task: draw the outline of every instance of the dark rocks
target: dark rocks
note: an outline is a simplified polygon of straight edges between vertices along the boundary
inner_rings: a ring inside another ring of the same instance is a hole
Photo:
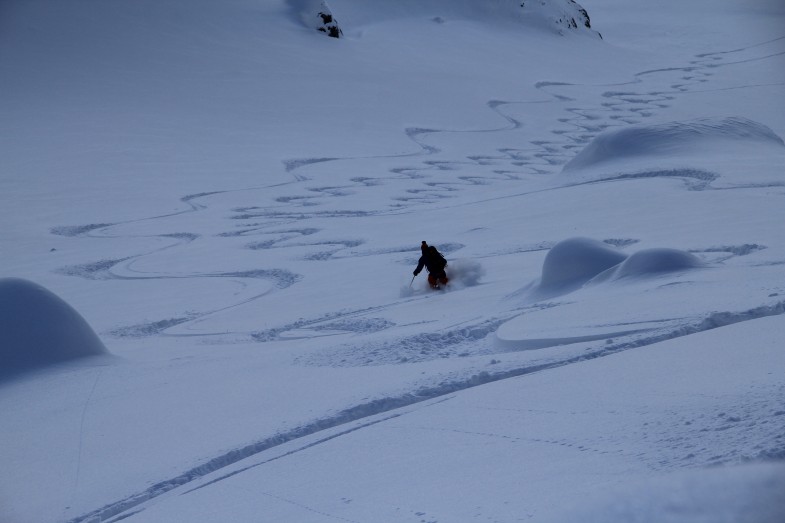
[[[340,38],[343,33],[325,0],[295,0],[291,1],[303,22],[308,26],[333,38]]]

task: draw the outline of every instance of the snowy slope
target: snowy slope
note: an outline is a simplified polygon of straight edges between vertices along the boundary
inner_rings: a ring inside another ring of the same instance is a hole
[[[594,521],[695,521],[678,514],[697,512],[713,521],[778,521],[770,516],[785,514],[782,489],[785,484],[785,467],[781,463],[753,474],[743,466],[705,482],[705,486],[681,490],[675,504],[662,484],[642,492],[625,493],[615,504],[607,492],[622,492],[652,477],[670,477],[669,482],[687,482],[683,470],[700,466],[734,463],[782,449],[781,410],[784,393],[780,372],[760,372],[760,361],[767,361],[774,370],[785,365],[780,332],[785,324],[782,316],[697,335],[692,341],[681,339],[604,359],[570,365],[465,391],[368,419],[259,454],[174,492],[135,516],[138,521],[213,520],[216,514],[231,520],[251,520],[258,509],[270,520],[325,521],[432,521],[517,521],[521,519],[587,521],[585,506],[593,506]],[[751,511],[736,496],[748,496],[747,485],[756,485],[756,503]],[[752,337],[759,341],[744,352],[738,349]],[[741,484],[734,483],[734,476],[749,474]]]
[[[783,367],[785,145],[783,7],[773,1],[585,2],[593,27],[559,31],[553,14],[577,6],[548,1],[537,11],[511,11],[518,2],[329,0],[344,38],[327,38],[302,20],[307,1],[15,1],[0,6],[0,223],[0,276],[32,280],[68,302],[112,356],[58,363],[47,356],[36,371],[6,373],[0,393],[0,513],[3,521],[474,521],[656,520],[664,511],[672,521],[721,520],[776,521],[780,515],[785,425]],[[439,293],[428,291],[422,275],[410,285],[421,239],[438,246],[449,260],[450,287]],[[672,484],[686,485],[676,504]]]

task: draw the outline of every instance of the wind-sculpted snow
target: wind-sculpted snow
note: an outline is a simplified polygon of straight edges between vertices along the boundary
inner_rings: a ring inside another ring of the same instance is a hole
[[[585,285],[629,278],[643,278],[656,275],[704,267],[706,263],[693,254],[682,250],[666,248],[653,248],[640,250],[630,255],[624,253],[608,243],[586,238],[571,238],[558,243],[550,249],[544,260],[540,279],[524,290],[532,301],[569,293]]]
[[[578,286],[586,282],[606,270],[624,261],[627,256],[607,243],[587,238],[571,238],[560,242],[551,248],[544,260],[540,282],[541,289],[546,290]]]
[[[635,252],[619,264],[617,268],[609,271],[608,278],[618,280],[626,278],[644,277],[659,274],[705,267],[704,262],[691,253],[675,249],[659,248],[652,248]]]
[[[679,285],[688,287],[693,283],[686,279],[689,273],[697,278],[696,269],[707,268],[709,264],[696,254],[673,248],[649,248],[626,254],[607,244],[586,238],[573,238],[556,244],[547,255],[543,264],[541,278],[510,295],[511,299],[529,304],[542,304],[547,300],[567,295],[581,303],[582,317],[578,317],[569,304],[563,303],[544,308],[534,308],[501,325],[496,334],[495,343],[503,350],[528,350],[605,340],[612,347],[657,339],[666,339],[692,322],[692,318],[680,317],[669,296]],[[729,255],[714,261],[715,266],[734,255]]]
[[[0,283],[0,380],[31,369],[47,367],[55,363],[108,353],[104,345],[83,317],[66,302],[48,290],[30,281],[16,278],[1,278]]]
[[[718,118],[706,118],[689,121],[645,126],[641,125],[606,131],[598,136],[568,163],[563,167],[565,172],[589,167],[607,162],[650,155],[663,156],[681,153],[693,153],[710,150],[717,151],[719,144],[735,148],[746,145],[755,146],[785,147],[782,138],[764,125],[745,118],[738,117]]]

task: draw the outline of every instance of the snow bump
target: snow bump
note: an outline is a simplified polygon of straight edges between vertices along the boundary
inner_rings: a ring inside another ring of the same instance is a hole
[[[580,285],[585,283],[606,270],[617,265],[626,259],[626,255],[607,243],[588,238],[577,237],[561,241],[554,246],[547,254],[543,265],[540,283],[540,288],[553,289],[568,286]]]
[[[83,317],[66,302],[42,286],[27,280],[16,278],[1,278],[0,283],[0,379],[26,371],[70,360],[108,353],[104,345]]]
[[[652,248],[640,250],[630,255],[625,254],[609,243],[589,238],[577,237],[561,241],[551,248],[544,260],[540,279],[526,288],[530,299],[538,300],[570,293],[588,285],[630,278],[642,278],[703,267],[707,264],[694,254],[677,249],[667,248]]]
[[[666,156],[674,154],[699,152],[706,149],[731,146],[736,147],[763,146],[785,147],[785,142],[767,126],[746,118],[736,117],[725,118],[703,118],[694,120],[643,126],[633,126],[606,131],[595,138],[563,168],[564,172],[589,167],[619,159],[626,159],[645,156]]]
[[[620,264],[614,271],[615,278],[640,277],[663,273],[674,272],[701,267],[705,264],[696,256],[688,252],[676,249],[662,248],[653,248],[639,251],[634,253]]]

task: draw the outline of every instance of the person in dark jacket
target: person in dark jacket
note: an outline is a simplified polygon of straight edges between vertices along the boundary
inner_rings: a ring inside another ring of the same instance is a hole
[[[415,277],[420,273],[424,266],[428,272],[428,282],[431,287],[435,289],[440,288],[440,284],[445,286],[449,280],[446,274],[445,269],[447,262],[434,246],[429,246],[426,241],[422,241],[421,248],[422,253],[417,266],[413,273]]]

